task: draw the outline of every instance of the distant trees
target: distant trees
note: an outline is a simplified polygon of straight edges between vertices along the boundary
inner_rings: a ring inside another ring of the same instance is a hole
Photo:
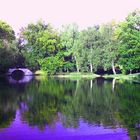
[[[76,28],[78,26],[74,25],[70,25],[64,28],[66,30],[61,33],[61,42],[66,51],[63,53],[70,57],[69,58],[68,61],[73,63],[75,62],[77,72],[81,71],[85,72],[89,72],[93,73],[93,71],[97,71],[97,69],[101,67],[104,69],[108,69],[112,67],[112,68],[115,74],[116,73],[114,64],[117,58],[116,58],[118,54],[117,47],[117,42],[115,39],[114,30],[115,32],[116,27],[115,23],[108,23],[110,24],[103,25],[100,27],[101,26],[96,26],[90,27],[84,30],[80,31]]]
[[[10,26],[7,23],[0,21],[0,65],[1,69],[5,69],[12,66],[22,66],[28,67],[33,70],[37,70],[39,69],[44,70],[48,72],[48,74],[53,74],[63,72],[89,72],[91,73],[96,72],[101,69],[107,72],[111,70],[116,75],[116,68],[120,69],[124,73],[140,70],[140,11],[136,10],[127,16],[123,22],[117,24],[113,21],[109,23],[94,26],[80,31],[76,24],[66,25],[61,28],[60,31],[53,29],[51,25],[41,21],[34,23],[28,24],[28,27],[22,28],[17,39],[15,37],[14,32]]]
[[[112,68],[112,72],[115,74],[116,74],[115,65],[116,61],[117,63],[118,54],[119,56],[118,49],[119,49],[118,46],[118,40],[116,39],[115,32],[117,28],[118,25],[113,21],[112,22],[105,24],[102,25],[100,29],[101,34],[102,38],[103,47],[102,52],[103,52],[102,61],[102,65],[105,70],[107,70],[111,68]]]

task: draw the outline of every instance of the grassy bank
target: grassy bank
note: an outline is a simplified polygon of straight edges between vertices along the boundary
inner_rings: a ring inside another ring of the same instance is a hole
[[[94,78],[99,77],[101,76],[96,74],[90,73],[84,73],[78,72],[80,73],[76,72],[71,72],[73,73],[59,73],[55,75],[49,75],[52,77],[68,78]],[[39,70],[34,73],[35,75],[46,76],[50,76],[46,74],[48,73],[47,72],[42,70]]]
[[[77,78],[75,79],[82,78],[86,78],[91,79],[95,78],[100,77],[100,75],[89,73],[84,73],[78,72],[80,73],[74,72],[70,73],[66,73],[54,75],[54,77],[65,78]]]
[[[102,77],[106,79],[111,78],[113,78],[118,79],[131,81],[136,83],[140,83],[140,73],[131,74],[127,75],[121,74],[112,75],[114,74],[110,75],[103,75],[103,76],[91,73],[86,73],[78,72],[80,73],[74,72],[70,73],[59,73],[55,75],[51,75],[51,77],[65,78],[76,79],[86,78],[87,79],[91,79],[99,77]],[[35,75],[46,76],[47,76],[47,72],[45,71],[39,70],[35,72]]]
[[[119,79],[131,81],[136,83],[140,83],[140,73],[134,73],[136,74],[123,75],[123,74],[109,75],[103,75],[102,77],[106,79],[111,78]]]

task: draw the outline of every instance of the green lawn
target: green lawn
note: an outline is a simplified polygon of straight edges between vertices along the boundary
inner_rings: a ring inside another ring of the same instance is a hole
[[[54,77],[67,78],[77,79],[84,78],[92,79],[95,78],[100,77],[100,75],[89,73],[73,72],[71,73],[66,73],[55,75],[54,76]]]

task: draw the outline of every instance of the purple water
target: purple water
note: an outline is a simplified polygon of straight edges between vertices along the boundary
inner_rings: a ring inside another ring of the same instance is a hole
[[[55,126],[51,127],[51,128],[47,126],[45,129],[46,130],[40,130],[36,127],[32,127],[30,126],[25,122],[21,120],[21,114],[19,110],[17,110],[15,119],[14,120],[8,128],[0,129],[0,140],[129,140],[129,137],[126,130],[122,128],[110,129],[112,128],[105,128],[102,126],[96,126],[90,125],[81,120],[80,119],[79,127],[77,128],[64,128],[60,120],[55,123]]]

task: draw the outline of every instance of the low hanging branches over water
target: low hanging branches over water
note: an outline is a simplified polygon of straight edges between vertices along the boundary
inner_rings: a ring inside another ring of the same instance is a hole
[[[30,24],[26,27],[20,30],[19,37],[15,39],[14,33],[11,27],[7,24],[1,21],[0,24],[0,71],[5,70],[10,67],[27,67],[33,70],[41,70],[45,71],[49,74],[63,73],[68,72],[86,72],[97,73],[104,72],[110,73],[110,72],[115,74],[120,72],[124,73],[139,72],[140,70],[140,11],[136,10],[128,15],[125,20],[119,24],[113,21],[109,23],[90,27],[81,31],[78,30],[78,26],[75,24],[63,26],[59,32],[53,29],[50,25],[40,21],[34,24]]]

